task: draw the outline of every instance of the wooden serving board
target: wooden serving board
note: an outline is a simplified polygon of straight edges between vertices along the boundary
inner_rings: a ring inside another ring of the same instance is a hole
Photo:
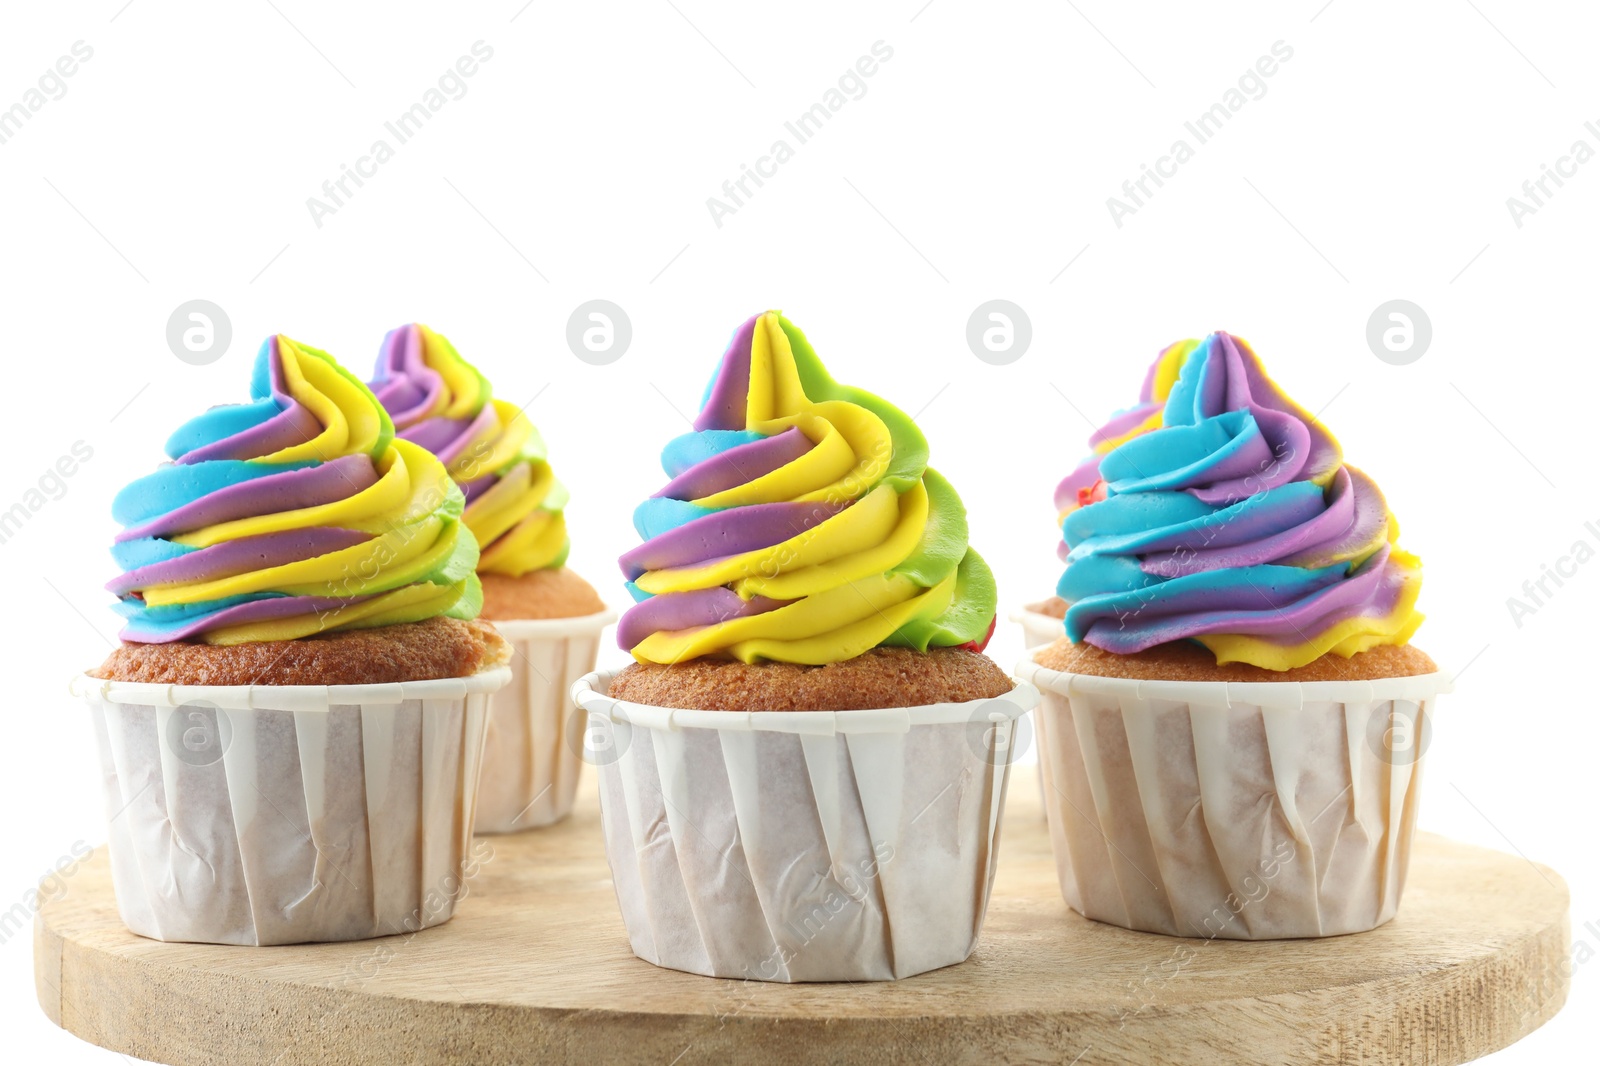
[[[586,781],[574,817],[551,829],[485,840],[495,849],[451,923],[413,936],[335,945],[241,948],[159,943],[129,934],[119,923],[103,848],[73,877],[66,897],[45,904],[36,919],[35,959],[38,997],[50,1019],[84,1039],[132,1056],[182,1066],[577,1063],[930,1064],[1046,1063],[1235,1066],[1239,1064],[1458,1064],[1507,1046],[1554,1016],[1567,995],[1568,893],[1557,874],[1518,858],[1425,835],[1419,840],[1400,917],[1373,933],[1324,940],[1256,943],[1169,939],[1093,923],[1071,912],[1061,899],[1032,767],[1018,767],[1011,784],[998,874],[981,944],[967,963],[895,983],[797,986],[716,980],[655,968],[630,954],[602,853],[596,789]]]

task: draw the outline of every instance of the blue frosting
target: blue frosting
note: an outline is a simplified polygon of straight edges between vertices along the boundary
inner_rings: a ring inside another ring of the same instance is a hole
[[[132,482],[119,491],[113,501],[112,512],[115,520],[126,527],[140,525],[227,487],[259,478],[317,465],[315,461],[275,464],[252,461],[215,460],[202,463],[168,465]]]
[[[245,594],[188,604],[175,604],[155,606],[146,605],[143,601],[131,598],[120,599],[112,608],[128,619],[138,619],[141,629],[167,629],[178,628],[186,621],[222,610],[243,603],[258,600],[284,598],[286,594],[277,591]]]
[[[634,526],[642,538],[649,539],[715,512],[709,509],[684,501],[678,501],[666,498],[651,498],[640,504],[634,512]]]
[[[119,568],[125,572],[145,566],[167,561],[190,553],[199,549],[159,538],[146,537],[117,543],[112,546],[112,555]]]
[[[272,399],[268,398],[251,403],[219,406],[191,419],[178,428],[166,442],[165,453],[174,460],[192,451],[253,428],[264,423],[280,413],[280,409]]]
[[[675,478],[699,463],[737,447],[767,439],[764,435],[752,431],[738,430],[706,430],[682,435],[669,442],[662,452],[662,464],[669,477]]]

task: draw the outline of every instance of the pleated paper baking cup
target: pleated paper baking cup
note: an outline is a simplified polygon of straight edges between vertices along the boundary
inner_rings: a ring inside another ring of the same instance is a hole
[[[1024,647],[1029,651],[1052,642],[1065,635],[1064,619],[1037,610],[1044,604],[1032,604],[1011,614],[1009,619],[1021,627],[1024,635]],[[1032,716],[1036,748],[1043,750],[1043,734],[1048,727],[1041,708],[1035,707]],[[1044,788],[1044,777],[1042,771],[1038,777],[1042,818],[1050,805]]]
[[[469,850],[489,694],[510,680],[503,667],[465,678],[360,686],[185,686],[107,681],[83,675],[71,687],[89,703],[105,787],[113,884],[123,922],[135,933],[158,940],[250,945],[353,940],[412,932],[447,921],[477,868]]]
[[[595,669],[602,630],[616,618],[611,611],[567,619],[494,621],[495,629],[513,646],[511,682],[490,697],[488,728],[478,794],[476,832],[505,833],[547,826],[567,817],[573,807],[582,760],[582,716],[570,699],[573,682]]]
[[[715,977],[785,982],[890,980],[962,962],[971,954],[981,930],[994,874],[1010,755],[1019,739],[1018,719],[1038,700],[1032,685],[1022,684],[998,699],[910,708],[840,712],[729,712],[661,709],[614,700],[606,695],[613,675],[599,672],[577,682],[573,698],[590,714],[592,759],[600,764],[602,810],[607,854],[622,915],[635,954],[659,966]]]
[[[1143,681],[1059,673],[1029,659],[1019,664],[1017,675],[1036,684],[1042,692],[1040,759],[1047,792],[1047,812],[1063,897],[1085,917],[1132,929],[1185,937],[1255,940],[1329,936],[1370,930],[1394,918],[1403,894],[1420,796],[1420,779],[1437,697],[1451,688],[1443,674],[1361,681],[1286,683]]]

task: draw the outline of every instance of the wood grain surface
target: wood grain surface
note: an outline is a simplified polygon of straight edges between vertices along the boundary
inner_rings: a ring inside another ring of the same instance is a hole
[[[118,919],[103,848],[35,919],[35,964],[39,1000],[50,1019],[86,1040],[140,1058],[182,1066],[578,1063],[926,1064],[930,1063],[1147,1064],[1165,1066],[1457,1064],[1505,1047],[1552,1017],[1567,997],[1568,892],[1557,874],[1519,858],[1423,834],[1399,918],[1372,933],[1324,940],[1257,943],[1168,939],[1090,922],[1069,911],[1060,895],[1032,767],[1019,767],[1011,782],[999,869],[983,939],[967,963],[895,983],[799,986],[716,980],[658,969],[631,955],[602,853],[596,785],[586,779],[573,818],[548,830],[478,840],[484,859],[453,922],[411,935],[348,944],[247,948],[157,943],[129,934]]]

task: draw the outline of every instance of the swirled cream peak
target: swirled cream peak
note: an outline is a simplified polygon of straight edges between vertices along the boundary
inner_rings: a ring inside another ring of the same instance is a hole
[[[417,621],[439,615],[471,619],[481,606],[476,543],[460,524],[463,497],[439,461],[425,449],[394,437],[392,422],[371,391],[325,353],[278,335],[263,343],[254,366],[250,402],[213,408],[183,425],[166,444],[172,462],[123,488],[113,503],[113,516],[124,526],[112,550],[123,573],[106,586],[119,596],[124,640],[148,643],[192,640],[218,644],[297,638],[321,632]]]
[[[662,457],[669,483],[635,512],[635,525],[644,542],[619,560],[637,602],[618,623],[618,642],[642,662],[673,663],[704,656],[817,664],[846,660],[883,644],[917,648],[985,645],[994,625],[996,595],[992,574],[969,545],[965,507],[949,482],[927,466],[928,444],[910,418],[880,397],[833,382],[802,333],[775,311],[748,319],[735,333],[708,390],[693,431],[670,442]]]
[[[515,576],[565,564],[570,544],[563,511],[569,495],[550,468],[543,438],[519,409],[493,396],[489,381],[461,356],[446,338],[421,324],[410,324],[388,332],[380,350],[373,390],[392,418],[399,437],[434,452],[461,486],[467,503],[463,518],[482,548],[478,570]]]
[[[1137,404],[1119,412],[1090,436],[1089,443],[1092,452],[1056,488],[1054,499],[1058,514],[1058,529],[1072,511],[1105,498],[1106,486],[1100,475],[1100,461],[1107,454],[1128,440],[1161,425],[1164,405],[1188,356],[1200,342],[1195,340],[1178,341],[1163,349],[1147,371]],[[1064,562],[1069,548],[1064,541],[1058,547],[1058,555]]]
[[[1341,447],[1320,423],[1281,391],[1244,341],[1222,332],[1166,348],[1148,376],[1139,404],[1093,437],[1096,453],[1063,482],[1056,499],[1066,510],[1063,527],[1067,566],[1057,591],[1067,602],[1066,634],[1115,653],[1132,653],[1168,641],[1191,639],[1211,649],[1220,664],[1242,662],[1273,670],[1290,670],[1330,653],[1348,656],[1381,644],[1405,644],[1423,620],[1415,607],[1421,583],[1421,562],[1397,546],[1398,526],[1375,482],[1343,460]]]

